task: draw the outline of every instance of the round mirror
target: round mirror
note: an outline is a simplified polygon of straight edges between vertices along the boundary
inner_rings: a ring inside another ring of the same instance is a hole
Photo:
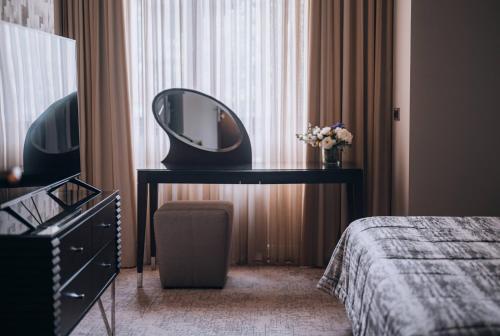
[[[77,93],[74,92],[51,104],[37,119],[32,125],[29,132],[32,144],[36,148],[43,153],[52,154],[61,154],[77,150],[79,149],[79,135],[78,112]]]
[[[213,151],[228,151],[238,146],[241,142],[243,138],[243,134],[242,127],[230,109],[220,102],[211,97],[196,91],[181,89],[170,89],[159,94],[155,99],[153,105],[153,112],[158,122],[169,134],[190,145],[204,150]]]
[[[192,90],[176,88],[163,91],[158,94],[153,101],[153,113],[158,123],[168,134],[170,141],[169,153],[162,162],[167,166],[180,165],[238,165],[251,163],[252,158],[250,141],[244,126],[235,113],[218,100],[203,93]]]
[[[60,178],[76,174],[81,171],[80,164],[78,107],[77,91],[70,94],[54,102],[32,123],[26,134],[23,151],[23,159],[24,177],[30,176],[35,181],[44,183]]]

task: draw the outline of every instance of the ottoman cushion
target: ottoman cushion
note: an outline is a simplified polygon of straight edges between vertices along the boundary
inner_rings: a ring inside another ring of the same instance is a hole
[[[160,277],[163,287],[215,287],[220,288],[224,286],[229,264],[229,252],[232,228],[233,206],[231,202],[215,201],[177,201],[167,203],[157,210],[154,216],[155,233]]]

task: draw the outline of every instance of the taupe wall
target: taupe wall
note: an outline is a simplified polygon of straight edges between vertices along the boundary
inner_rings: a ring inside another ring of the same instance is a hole
[[[0,20],[18,24],[48,32],[53,32],[54,22],[53,0],[0,0]]]
[[[394,194],[394,198],[409,199],[408,213],[415,215],[500,215],[500,0],[413,0],[411,4],[410,107],[409,152],[409,194]],[[395,82],[395,86],[402,83]]]
[[[410,141],[410,160],[412,168],[410,172],[410,214],[455,215],[500,215],[500,0],[419,0],[412,2],[411,108]]]
[[[395,0],[394,5],[394,28],[393,81],[394,85],[393,92],[393,106],[400,107],[400,121],[393,121],[393,187],[392,194],[399,196],[392,199],[392,211],[394,215],[404,215],[408,213],[409,205],[409,187],[410,119],[410,74],[411,52],[411,1],[405,0]]]

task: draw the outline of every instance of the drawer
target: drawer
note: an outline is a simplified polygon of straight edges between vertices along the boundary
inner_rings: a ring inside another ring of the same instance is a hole
[[[92,280],[95,285],[96,292],[99,292],[102,288],[109,280],[113,275],[117,273],[117,262],[116,247],[115,242],[108,244],[106,248],[102,250],[96,258],[91,262],[90,266],[92,270]]]
[[[60,322],[61,330],[61,335],[65,335],[76,325],[92,302],[96,295],[95,287],[92,281],[92,275],[89,267],[87,267],[70,282],[61,292],[60,301],[61,299],[61,318]]]
[[[117,271],[116,262],[116,248],[114,243],[110,243],[65,287],[61,291],[61,334],[64,335],[68,333],[83,316],[90,306],[107,283]]]
[[[93,256],[91,242],[91,227],[85,222],[61,238],[60,253],[61,263],[60,261],[61,271],[61,279],[60,283],[63,284],[74,274]]]
[[[92,216],[86,220],[78,227],[65,235],[61,239],[61,284],[63,284],[74,274],[81,268],[101,249],[107,244],[116,239],[116,213],[115,202],[111,202]]]
[[[92,241],[92,248],[93,254],[97,252],[108,243],[116,239],[116,215],[117,217],[115,202],[111,202],[111,203],[104,207],[100,212],[95,215],[91,221]]]

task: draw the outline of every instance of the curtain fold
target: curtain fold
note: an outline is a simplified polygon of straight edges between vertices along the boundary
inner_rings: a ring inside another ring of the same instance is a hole
[[[365,204],[368,215],[390,215],[391,165],[391,124],[392,60],[392,20],[393,0],[311,0],[309,10],[309,69],[308,92],[308,117],[312,124],[328,125],[341,120],[355,136],[353,146],[344,151],[343,161],[363,168],[365,175]],[[347,224],[345,190],[338,186],[315,186],[307,185],[304,194],[304,222],[301,234],[301,263],[305,265],[323,266],[327,262],[343,230]],[[319,161],[319,154],[317,149],[308,148],[307,161]]]
[[[164,89],[181,87],[198,90],[213,96],[231,108],[243,122],[251,139],[254,161],[263,163],[300,162],[305,161],[305,147],[296,140],[295,133],[304,129],[306,125],[305,99],[307,72],[307,0],[232,1],[227,0],[187,1],[127,0],[129,69],[131,87],[134,154],[137,167],[158,165],[168,152],[168,137],[155,121],[151,109],[151,103],[155,95]],[[213,185],[161,185],[159,203],[171,200],[185,200],[220,199],[234,202],[235,208],[231,258],[232,263],[286,263],[299,264],[300,228],[302,224],[302,185],[277,186]]]
[[[79,0],[54,0],[55,32],[60,35],[75,39],[77,48],[78,88],[82,177],[87,181],[104,190],[112,190],[119,189],[121,197],[122,216],[121,220],[122,230],[122,266],[135,266],[136,244],[135,213],[135,195],[130,116],[127,77],[124,11],[123,1]]]

